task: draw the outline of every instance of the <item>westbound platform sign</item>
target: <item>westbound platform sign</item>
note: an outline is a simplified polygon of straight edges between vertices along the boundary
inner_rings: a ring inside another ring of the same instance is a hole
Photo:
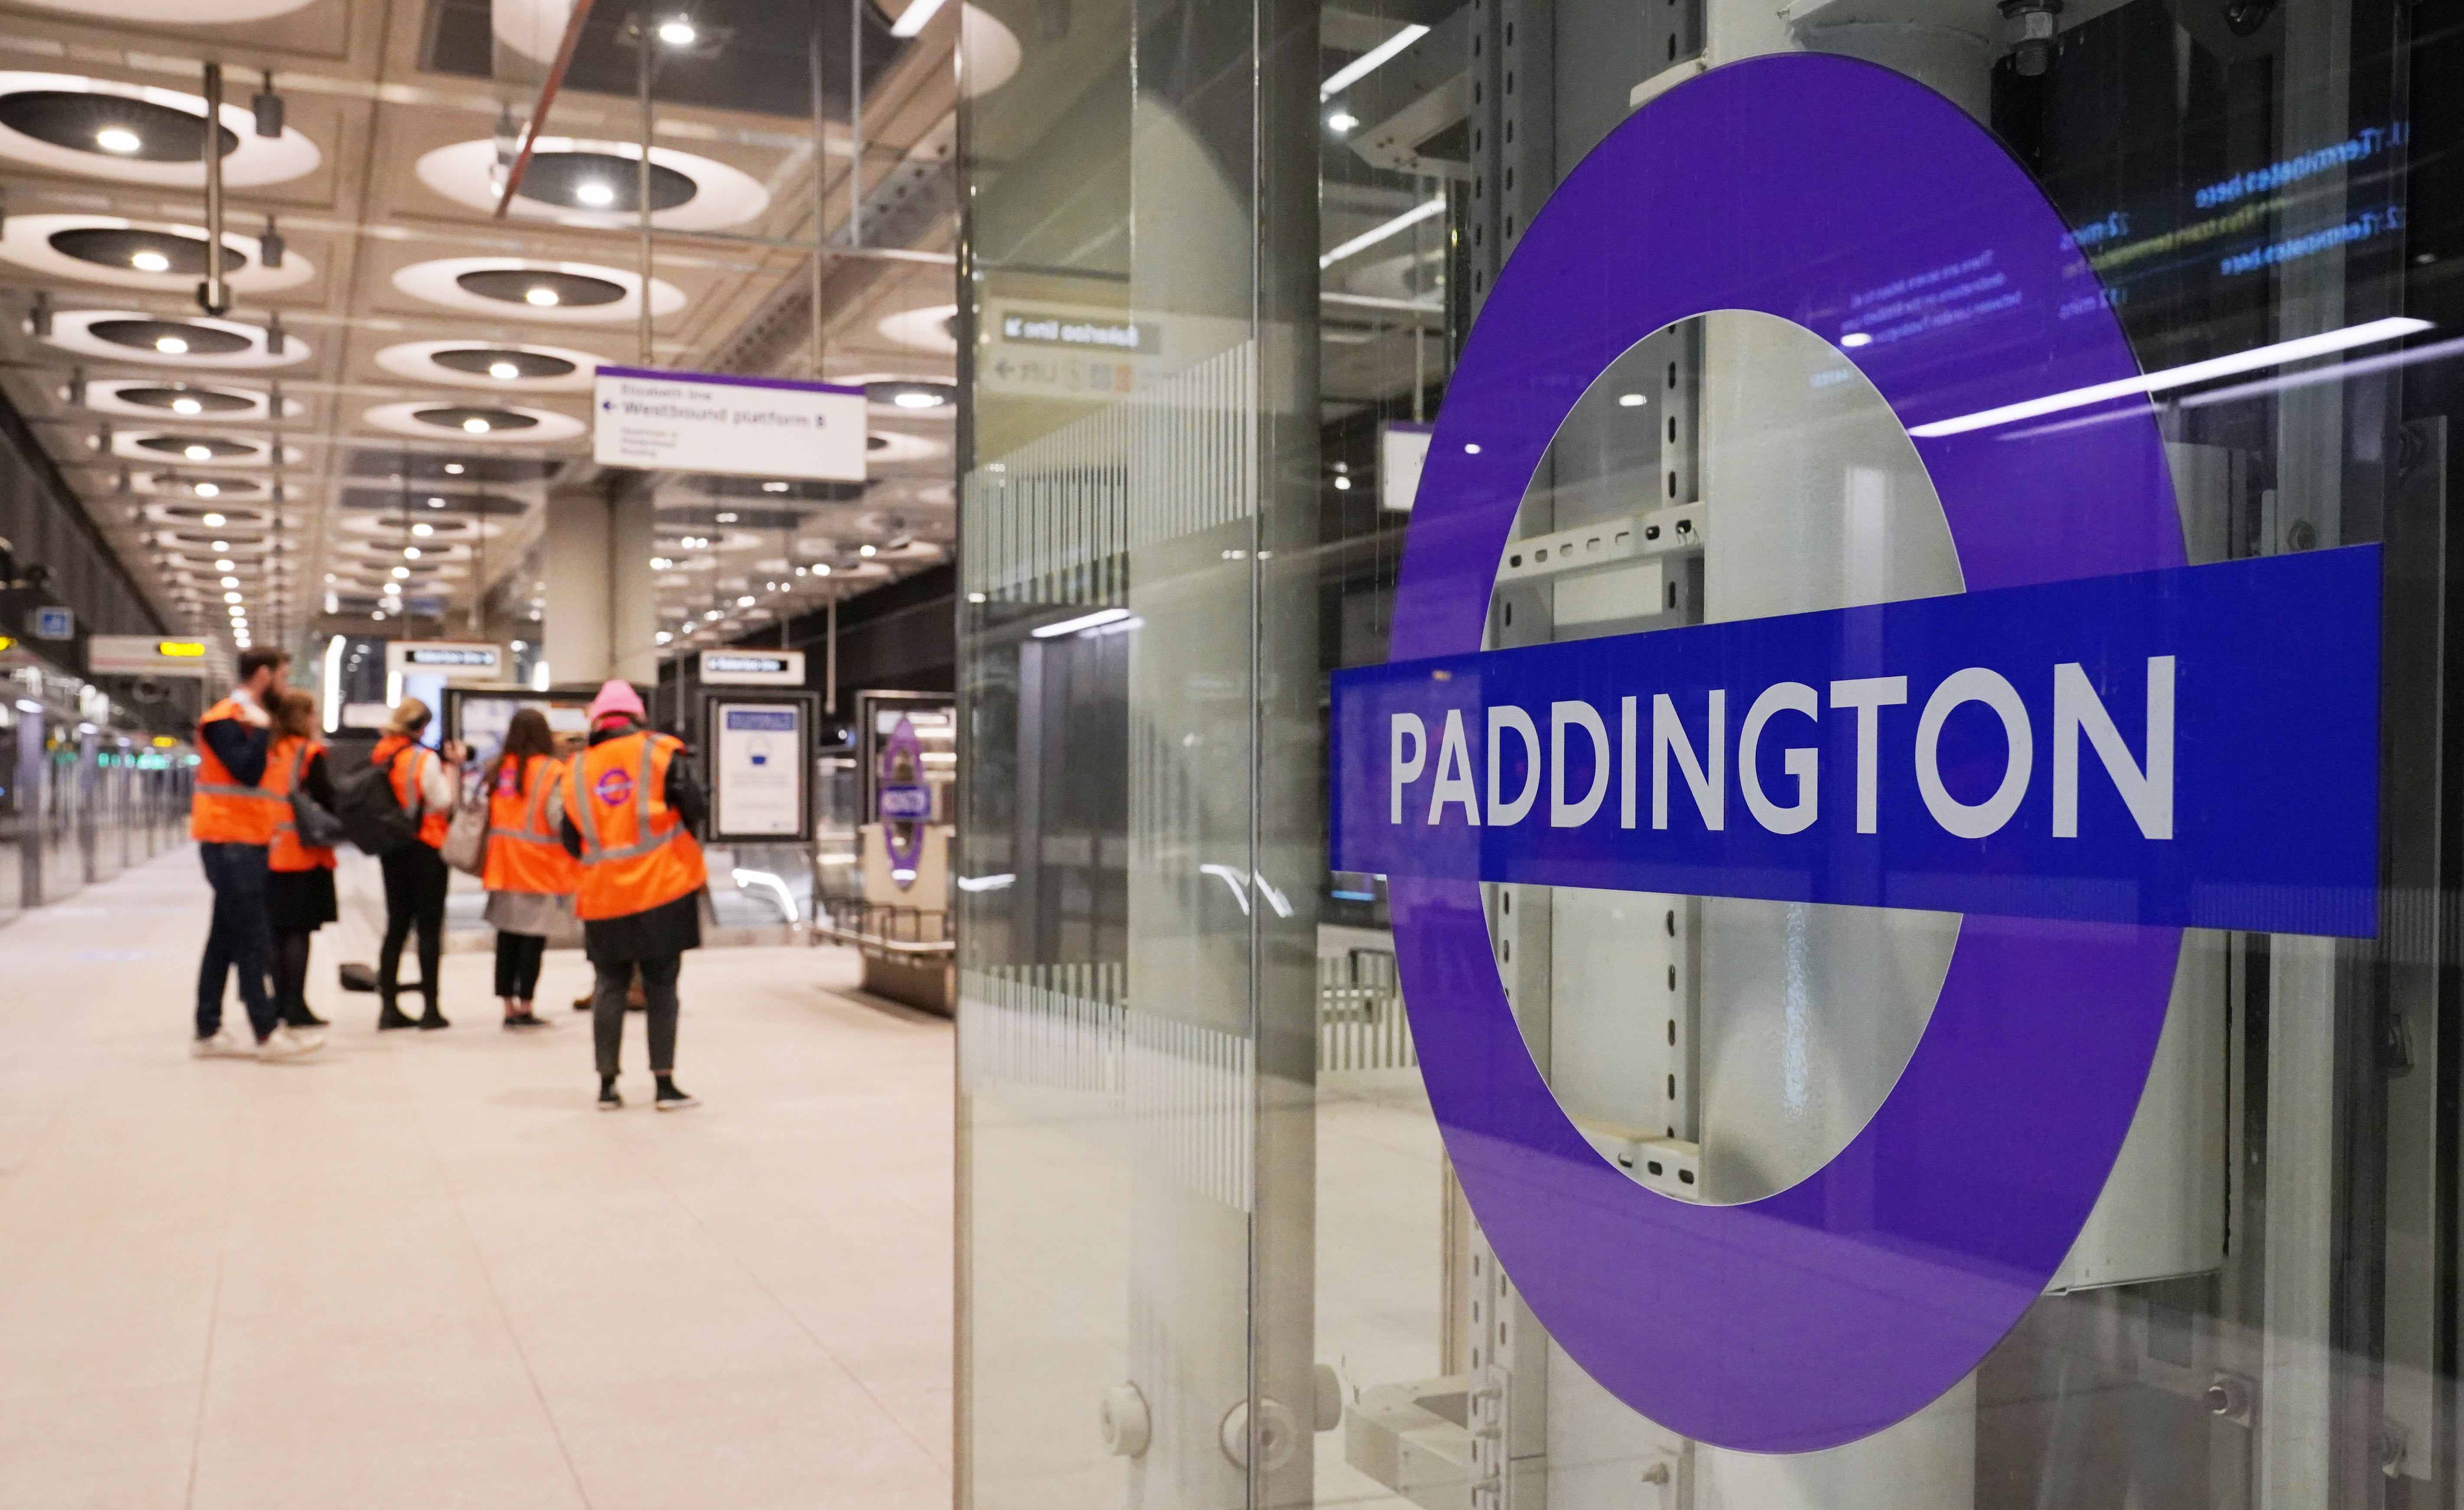
[[[867,401],[863,388],[787,379],[681,372],[604,366],[596,373],[594,459],[602,465],[783,478],[861,481],[867,477]]]

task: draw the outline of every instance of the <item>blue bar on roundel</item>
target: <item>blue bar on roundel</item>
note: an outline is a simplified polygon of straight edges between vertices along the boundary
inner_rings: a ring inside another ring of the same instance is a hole
[[[1370,873],[2096,921],[2365,937],[2377,933],[2380,567],[2377,546],[2352,547],[1407,662],[1336,674],[1333,699],[1332,869]]]

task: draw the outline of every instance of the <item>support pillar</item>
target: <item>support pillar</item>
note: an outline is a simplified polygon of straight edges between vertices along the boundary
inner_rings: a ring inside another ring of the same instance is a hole
[[[561,684],[587,683],[617,676],[645,686],[655,682],[657,674],[656,606],[649,560],[655,549],[655,498],[648,474],[615,473],[583,486],[553,492],[548,500],[544,544],[545,617],[540,637],[552,680]]]

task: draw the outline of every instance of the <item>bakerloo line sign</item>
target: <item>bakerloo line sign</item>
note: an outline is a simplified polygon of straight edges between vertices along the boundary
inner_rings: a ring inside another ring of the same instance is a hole
[[[1571,173],[1500,274],[1451,381],[1407,534],[1388,663],[1333,678],[1332,866],[1387,875],[1401,980],[1433,1111],[1468,1200],[1518,1292],[1573,1361],[1633,1410],[1689,1438],[1753,1453],[1811,1452],[1865,1437],[1915,1413],[1968,1375],[2042,1293],[2084,1225],[2129,1129],[2166,1016],[2185,926],[2361,937],[2377,933],[2379,551],[2369,545],[2191,567],[2136,359],[2056,210],[1994,140],[1941,96],[1886,70],[1842,57],[1784,54],[1714,69],[1636,110]],[[1934,483],[1969,590],[1947,596],[1499,651],[1482,650],[1497,566],[1529,479],[1578,396],[1638,340],[1688,318],[1726,309],[1774,315],[1830,341],[1893,409]],[[1484,880],[1958,912],[1960,933],[1924,1034],[1875,1116],[1835,1158],[1784,1191],[1732,1206],[1682,1202],[1634,1182],[1592,1149],[1526,1050],[1490,949]],[[1925,269],[1990,278],[1991,298],[1958,307],[1911,295],[1882,339],[1840,340],[1875,290],[1926,287]],[[1974,420],[2072,392],[2103,395],[2053,424]]]

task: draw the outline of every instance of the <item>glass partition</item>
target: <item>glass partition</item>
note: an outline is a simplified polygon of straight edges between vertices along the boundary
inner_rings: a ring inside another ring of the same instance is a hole
[[[2453,984],[2449,432],[2464,335],[2464,8],[2356,0],[1804,1],[1364,0],[1341,6],[981,0],[965,128],[960,846],[960,1500],[971,1506],[1417,1505],[1423,1510],[2421,1506],[2456,1504],[2458,1026]],[[1986,664],[2033,633],[2074,634],[1999,723],[1936,671],[1894,691],[1866,633],[1928,665]],[[1732,668],[1724,705],[1614,679],[1819,632],[1802,705]],[[1552,666],[1626,697],[1532,693],[1520,740],[1504,689]],[[1356,713],[1375,675],[1429,701],[1417,732]],[[2210,870],[2203,823],[2235,824],[2266,885]],[[1947,833],[1920,864],[1885,848],[1903,811]],[[1957,1101],[1926,1102],[1947,1056],[1972,1051]],[[2159,721],[2177,831],[2153,819]],[[1968,1204],[1936,1199],[1954,1165],[1981,1181]],[[2288,729],[2272,709],[2364,709]]]

